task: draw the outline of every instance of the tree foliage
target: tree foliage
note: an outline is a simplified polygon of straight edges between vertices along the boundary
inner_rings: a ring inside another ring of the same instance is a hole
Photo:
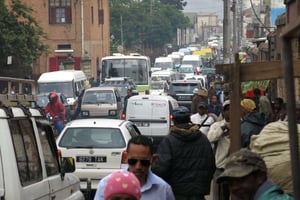
[[[177,8],[173,5],[161,3],[159,0],[145,0],[141,1],[131,0],[110,0],[110,33],[114,36],[113,45],[123,44],[127,49],[132,49],[135,47],[141,46],[144,48],[152,48],[163,47],[167,43],[172,43],[176,38],[177,28],[184,28],[189,26],[189,19],[183,15],[180,9]]]
[[[0,66],[5,66],[7,62],[7,57],[12,55],[12,65],[15,67],[28,67],[32,65],[39,56],[43,53],[47,52],[48,47],[41,42],[42,38],[46,38],[46,35],[33,16],[32,15],[33,9],[24,4],[19,0],[12,0],[11,8],[4,4],[4,0],[0,0],[0,62]]]
[[[184,10],[182,9],[187,5],[187,1],[183,0],[159,0],[161,1],[161,3],[170,5],[172,6],[176,6],[174,7],[180,10]]]

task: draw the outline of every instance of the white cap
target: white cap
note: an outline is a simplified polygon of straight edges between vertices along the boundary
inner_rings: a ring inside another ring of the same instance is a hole
[[[194,88],[193,92],[194,94],[198,94],[199,89],[198,88]]]

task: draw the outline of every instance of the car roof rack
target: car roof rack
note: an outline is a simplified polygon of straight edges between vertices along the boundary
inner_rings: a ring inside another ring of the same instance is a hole
[[[29,79],[25,79],[8,77],[1,77],[0,75],[0,84],[2,88],[2,92],[0,95],[0,106],[20,106],[35,107],[36,97],[36,82],[33,80]],[[16,92],[15,93],[14,88],[16,88]]]

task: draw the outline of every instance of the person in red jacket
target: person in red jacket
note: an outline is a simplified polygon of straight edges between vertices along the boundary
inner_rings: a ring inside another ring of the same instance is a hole
[[[45,111],[48,117],[49,115],[50,117],[53,122],[58,134],[61,132],[64,126],[65,119],[66,113],[66,109],[64,105],[58,100],[58,96],[56,92],[50,92],[48,96],[49,102],[45,108]]]

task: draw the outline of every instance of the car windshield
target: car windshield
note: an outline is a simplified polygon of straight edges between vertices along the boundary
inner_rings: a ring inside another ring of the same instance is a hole
[[[193,93],[194,88],[198,88],[200,87],[199,83],[173,83],[170,85],[169,92],[170,93],[178,93],[189,94]]]
[[[69,128],[64,132],[62,137],[59,143],[59,146],[69,148],[122,148],[126,147],[126,144],[121,132],[120,129],[116,128],[103,128],[78,127],[74,128]]]
[[[82,102],[83,105],[88,104],[109,104],[116,103],[116,99],[114,97],[113,91],[103,90],[99,91],[89,91],[84,94]]]
[[[48,93],[54,91],[59,93],[63,93],[67,98],[71,98],[75,96],[73,96],[74,91],[73,87],[72,82],[61,82],[57,83],[58,82],[54,83],[39,83],[38,90],[39,88],[39,93]]]

